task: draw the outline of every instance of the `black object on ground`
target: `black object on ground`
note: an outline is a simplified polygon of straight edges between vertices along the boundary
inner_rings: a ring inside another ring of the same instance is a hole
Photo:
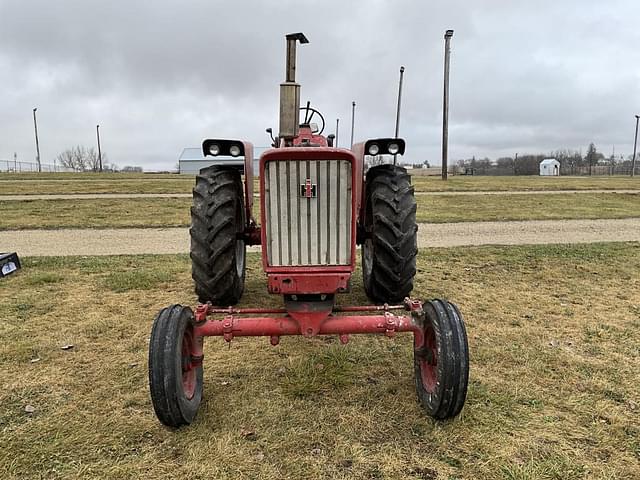
[[[3,278],[15,272],[21,268],[21,265],[18,256],[16,252],[10,253],[0,253],[0,278]]]

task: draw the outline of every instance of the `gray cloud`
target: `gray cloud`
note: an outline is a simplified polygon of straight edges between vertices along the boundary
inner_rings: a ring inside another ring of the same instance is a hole
[[[76,144],[94,145],[95,124],[100,123],[105,149],[115,163],[143,165],[147,168],[172,168],[182,147],[198,145],[203,136],[246,138],[258,146],[269,144],[263,128],[277,125],[278,85],[284,76],[284,34],[303,30],[312,42],[299,49],[298,73],[303,101],[309,99],[326,115],[330,132],[338,116],[341,120],[341,146],[348,139],[351,100],[357,100],[356,139],[392,134],[399,65],[406,65],[401,132],[408,142],[408,159],[438,161],[440,148],[443,31],[454,27],[451,82],[451,157],[488,156],[586,147],[593,140],[607,155],[615,143],[617,152],[630,153],[633,136],[633,115],[640,112],[640,4],[636,1],[511,1],[447,2],[393,1],[303,3],[291,1],[270,2],[158,1],[117,2],[0,0],[0,159],[12,158],[14,150],[25,162],[34,159],[31,108],[37,105],[43,162],[51,161],[59,151]]]

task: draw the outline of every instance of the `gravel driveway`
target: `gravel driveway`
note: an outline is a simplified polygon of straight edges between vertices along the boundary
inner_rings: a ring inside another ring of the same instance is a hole
[[[479,222],[419,225],[419,247],[446,247],[489,244],[502,245],[558,243],[587,243],[613,241],[640,241],[640,218],[627,219],[587,220],[560,220],[501,222]],[[47,230],[17,230],[0,232],[0,252],[17,252],[22,256],[112,255],[121,254],[164,254],[189,253],[189,236],[187,228],[143,228],[139,229],[69,229]]]

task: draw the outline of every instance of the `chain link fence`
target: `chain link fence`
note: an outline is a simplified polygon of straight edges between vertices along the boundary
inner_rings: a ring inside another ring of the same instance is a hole
[[[602,176],[625,175],[629,176],[631,173],[631,164],[619,164],[615,165],[595,165],[591,167],[587,166],[561,166],[560,171],[561,175],[574,176],[587,176],[591,175],[596,176]],[[636,174],[640,173],[638,168],[636,165]]]
[[[35,162],[25,162],[13,160],[0,160],[0,172],[18,173],[23,172],[38,172],[38,164]],[[47,164],[41,163],[41,172],[46,172],[50,173],[59,172],[72,172],[75,170],[54,164]]]
[[[560,165],[560,176],[630,176],[631,172],[631,164],[618,164],[616,165],[606,165],[582,166]],[[539,171],[531,169],[524,170],[512,167],[504,167],[493,165],[480,165],[472,167],[461,167],[457,166],[450,169],[450,174],[455,175],[501,176],[526,175],[535,176],[539,175]],[[635,174],[640,176],[640,168],[637,164]]]

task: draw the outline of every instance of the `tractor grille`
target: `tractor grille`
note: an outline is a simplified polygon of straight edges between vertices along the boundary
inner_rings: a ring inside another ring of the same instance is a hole
[[[329,265],[347,265],[351,263],[351,241],[352,175],[350,162],[342,160],[295,160],[285,161],[267,161],[265,168],[265,224],[267,243],[267,257],[271,266]]]

